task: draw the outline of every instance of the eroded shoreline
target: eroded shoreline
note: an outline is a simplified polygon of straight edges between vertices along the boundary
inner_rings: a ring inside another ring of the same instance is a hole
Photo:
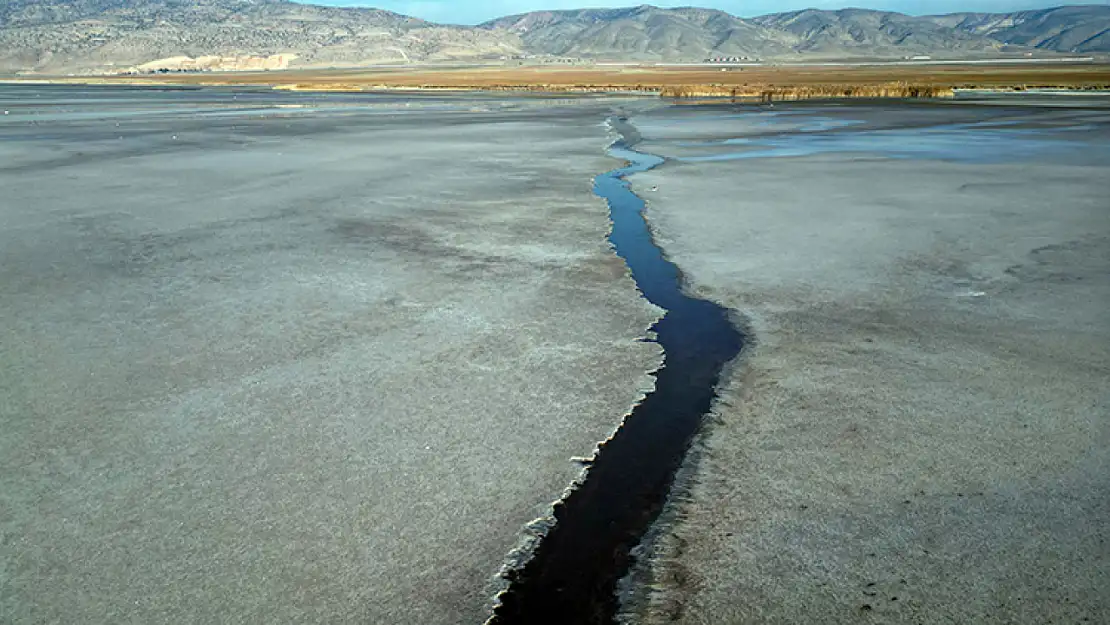
[[[508,576],[511,583],[490,621],[498,625],[558,623],[603,624],[613,622],[617,609],[616,584],[631,566],[630,550],[638,544],[661,511],[675,474],[692,439],[713,402],[723,367],[740,353],[744,338],[730,321],[728,309],[685,293],[680,272],[656,245],[643,213],[644,201],[632,192],[626,178],[662,165],[663,159],[632,149],[639,139],[635,128],[624,119],[613,118],[609,126],[621,136],[609,149],[610,155],[629,163],[595,178],[595,193],[609,202],[612,227],[609,239],[616,253],[624,260],[644,298],[667,312],[652,328],[665,353],[664,366],[655,373],[656,388],[634,409],[611,439],[601,445],[585,480],[554,508],[555,523],[541,540],[531,560]]]

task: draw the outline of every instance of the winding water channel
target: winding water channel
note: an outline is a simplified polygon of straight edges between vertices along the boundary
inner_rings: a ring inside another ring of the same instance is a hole
[[[656,374],[655,389],[633,411],[612,439],[602,446],[583,484],[555,508],[555,527],[544,537],[530,562],[510,576],[510,587],[490,622],[501,624],[612,624],[618,607],[616,584],[631,566],[630,550],[638,544],[661,511],[674,477],[693,438],[711,406],[723,367],[740,353],[743,337],[730,321],[728,309],[683,292],[681,272],[656,244],[644,216],[644,201],[632,192],[627,177],[660,166],[665,159],[633,150],[640,137],[633,126],[622,118],[613,118],[609,123],[622,137],[608,148],[611,156],[625,160],[628,165],[595,177],[594,192],[608,202],[613,227],[609,239],[617,254],[624,260],[644,297],[667,312],[652,328],[665,353],[664,365]]]

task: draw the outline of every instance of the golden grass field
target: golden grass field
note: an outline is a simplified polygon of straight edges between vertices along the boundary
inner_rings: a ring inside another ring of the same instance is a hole
[[[717,68],[711,67],[618,66],[530,67],[391,68],[137,75],[60,79],[64,82],[211,85],[263,85],[281,89],[333,91],[362,91],[396,89],[526,91],[565,93],[632,91],[656,93],[666,97],[695,97],[716,96],[770,99],[801,99],[815,97],[946,97],[956,89],[992,89],[1015,90],[1043,88],[1078,90],[1110,90],[1110,64],[1096,63],[1056,64],[1019,64],[975,65],[770,66]]]

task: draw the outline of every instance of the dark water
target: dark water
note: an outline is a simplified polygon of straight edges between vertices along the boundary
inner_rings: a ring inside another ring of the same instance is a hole
[[[643,215],[644,202],[630,190],[626,177],[658,166],[664,159],[632,150],[638,135],[624,120],[610,122],[624,137],[610,148],[610,155],[630,162],[626,166],[596,177],[594,192],[608,201],[613,227],[610,242],[626,262],[639,289],[648,300],[667,311],[653,329],[666,354],[663,368],[656,373],[656,389],[638,405],[611,441],[602,447],[583,485],[555,509],[556,527],[544,538],[531,562],[510,576],[511,586],[491,622],[502,624],[612,624],[617,607],[616,584],[631,566],[630,550],[637,545],[660,512],[676,472],[694,436],[710,408],[723,367],[741,351],[743,337],[730,321],[728,309],[683,293],[681,274],[655,243]]]

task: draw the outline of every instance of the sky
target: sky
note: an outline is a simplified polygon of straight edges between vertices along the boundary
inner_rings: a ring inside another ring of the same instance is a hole
[[[385,9],[437,22],[463,24],[475,24],[497,17],[530,11],[595,7],[621,7],[647,3],[659,6],[696,6],[721,9],[742,17],[807,8],[836,9],[848,6],[895,11],[919,15],[969,11],[1000,12],[1050,7],[1062,4],[1110,4],[1110,0],[1063,0],[1055,2],[1032,0],[858,0],[851,2],[832,0],[659,0],[394,0],[302,0],[307,2],[340,6],[364,6]]]

